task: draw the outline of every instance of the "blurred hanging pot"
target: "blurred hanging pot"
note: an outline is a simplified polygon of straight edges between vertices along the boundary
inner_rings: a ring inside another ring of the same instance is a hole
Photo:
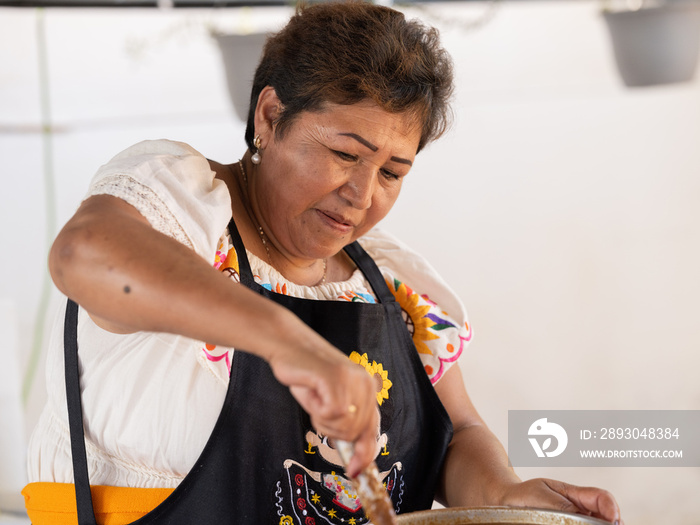
[[[645,86],[683,82],[692,80],[696,71],[700,46],[700,0],[670,0],[660,3],[652,3],[648,0],[627,0],[621,5],[609,0],[605,5],[603,14],[610,32],[617,66],[626,86]]]
[[[224,64],[229,94],[236,114],[243,122],[247,121],[253,77],[257,66],[261,57],[263,46],[267,37],[267,33],[252,33],[250,34],[215,34],[214,37],[219,46]]]

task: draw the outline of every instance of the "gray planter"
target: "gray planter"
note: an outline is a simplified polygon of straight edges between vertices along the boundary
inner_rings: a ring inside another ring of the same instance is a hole
[[[261,56],[264,43],[267,37],[267,33],[253,33],[244,35],[232,34],[218,34],[214,35],[222,54],[229,93],[235,112],[239,119],[246,123],[248,115],[253,77]]]
[[[631,11],[603,12],[611,35],[616,62],[623,81],[628,86],[645,86],[692,81],[696,71],[700,46],[700,2],[669,2],[668,4]]]

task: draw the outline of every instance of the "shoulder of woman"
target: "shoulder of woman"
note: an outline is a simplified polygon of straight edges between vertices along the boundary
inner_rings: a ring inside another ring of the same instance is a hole
[[[458,321],[466,321],[467,315],[464,305],[459,297],[426,258],[390,233],[380,228],[374,228],[358,240],[363,247],[372,257],[386,278],[390,277],[404,283],[421,294],[428,297]]]
[[[215,174],[206,158],[194,148],[185,143],[167,140],[146,140],[138,143],[124,150],[98,169],[90,184],[87,196],[107,194],[121,198],[133,206],[146,217],[154,228],[188,246],[207,259],[211,259],[214,255],[219,237],[225,229],[231,214],[231,199],[225,183],[215,178]]]
[[[164,175],[154,170],[154,168],[168,168],[167,174],[174,177],[181,177],[186,174],[191,180],[208,180],[211,185],[215,173],[210,169],[208,160],[193,147],[185,143],[163,139],[158,140],[146,140],[135,144],[120,152],[98,169],[92,181],[91,185],[104,178],[116,173],[128,173],[146,180]]]
[[[155,154],[180,156],[185,155],[194,155],[204,158],[203,155],[187,143],[165,139],[157,139],[153,140],[144,140],[128,147],[113,157],[111,161],[141,155],[146,155]]]
[[[468,321],[466,312],[460,299],[427,260],[388,232],[379,229],[375,229],[358,240],[367,252],[372,256],[386,280],[389,288],[404,312],[410,319],[410,330],[412,338],[427,374],[433,384],[437,383],[445,373],[462,355],[472,338],[472,329]]]

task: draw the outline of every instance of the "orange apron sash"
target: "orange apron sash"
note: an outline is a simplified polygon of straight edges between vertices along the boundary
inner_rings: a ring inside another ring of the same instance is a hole
[[[168,497],[175,489],[165,488],[138,488],[103,486],[91,486],[94,509],[98,525],[126,525],[140,518],[152,510]],[[76,525],[77,519],[75,489],[73,484],[39,482],[29,484],[22,490],[28,515],[33,525]]]

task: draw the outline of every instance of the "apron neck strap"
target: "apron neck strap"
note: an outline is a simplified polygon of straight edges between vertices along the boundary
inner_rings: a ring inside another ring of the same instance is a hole
[[[68,298],[64,329],[64,350],[66,390],[71,447],[78,520],[78,525],[96,525],[89,480],[85,442],[80,385],[80,373],[78,355],[77,333],[78,321],[78,304]]]
[[[254,287],[255,283],[245,247],[237,227],[233,218],[231,218],[228,228],[231,236],[232,242],[236,252],[239,268],[239,274],[242,284],[249,288]]]
[[[388,287],[384,277],[375,262],[358,242],[355,241],[344,248],[346,253],[353,261],[362,272],[368,281],[377,298],[378,302],[385,304],[395,302],[395,299]]]

